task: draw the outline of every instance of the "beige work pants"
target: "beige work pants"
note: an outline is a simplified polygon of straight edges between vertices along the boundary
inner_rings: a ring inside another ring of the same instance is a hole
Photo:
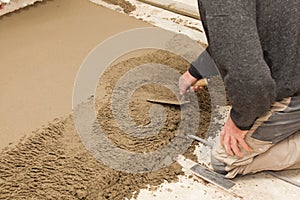
[[[248,144],[253,150],[253,152],[249,153],[242,150],[244,155],[244,158],[233,157],[229,156],[221,145],[218,137],[217,142],[212,151],[212,164],[215,170],[218,172],[226,174],[226,178],[234,178],[238,173],[243,175],[266,170],[274,170],[293,169],[300,168],[300,95],[293,96],[295,97],[286,98],[279,102],[274,103],[269,111],[264,115],[257,119],[254,125],[248,132],[245,139]]]

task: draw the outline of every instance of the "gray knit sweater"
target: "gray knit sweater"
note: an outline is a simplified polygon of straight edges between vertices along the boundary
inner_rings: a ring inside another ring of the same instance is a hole
[[[236,125],[241,129],[245,130],[250,129],[256,119],[268,110],[273,102],[282,98],[291,96],[300,91],[300,0],[210,0],[198,0],[201,16],[209,42],[208,51],[216,63],[223,77],[224,83],[228,90],[229,98],[232,104],[231,116]],[[197,78],[202,78],[197,69],[201,68],[201,62],[194,61],[191,66],[189,71]]]

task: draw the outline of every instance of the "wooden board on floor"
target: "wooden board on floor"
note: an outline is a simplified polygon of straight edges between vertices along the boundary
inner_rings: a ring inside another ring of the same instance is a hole
[[[178,2],[171,0],[137,0],[139,1],[150,5],[164,9],[179,14],[197,19],[200,19],[200,16],[198,12],[198,8],[179,2]]]
[[[5,14],[9,13],[22,8],[33,4],[36,2],[41,1],[43,0],[11,0],[8,4],[4,4],[0,10],[0,16],[4,15]]]

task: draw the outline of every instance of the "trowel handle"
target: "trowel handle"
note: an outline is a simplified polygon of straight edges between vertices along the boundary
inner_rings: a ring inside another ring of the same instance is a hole
[[[199,80],[192,86],[196,86],[203,87],[208,85],[207,79],[205,78]]]

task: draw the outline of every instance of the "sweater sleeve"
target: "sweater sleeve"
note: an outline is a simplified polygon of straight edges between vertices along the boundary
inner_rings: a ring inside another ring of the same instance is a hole
[[[194,77],[198,79],[207,78],[213,76],[219,75],[220,74],[213,60],[207,50],[204,50],[195,61],[191,63],[189,70],[190,74]]]
[[[217,65],[223,73],[223,77],[225,85],[228,91],[229,98],[232,104],[231,117],[234,122],[240,129],[245,130],[250,129],[256,119],[268,110],[276,97],[276,86],[271,74],[270,70],[264,59],[256,24],[256,0],[230,0],[226,1],[214,0],[200,0],[201,10],[205,16],[206,31],[209,35],[209,47],[213,58]]]

